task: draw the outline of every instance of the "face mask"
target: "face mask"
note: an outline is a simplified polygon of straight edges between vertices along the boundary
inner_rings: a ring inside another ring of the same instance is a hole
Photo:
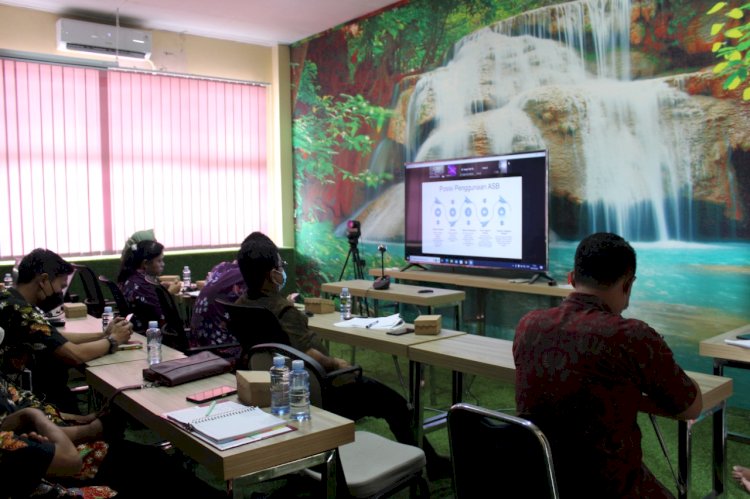
[[[49,312],[60,306],[64,300],[62,292],[58,293],[56,292],[49,296],[48,296],[37,305],[41,310],[45,312]]]
[[[64,301],[64,297],[62,292],[55,292],[53,287],[52,290],[52,294],[47,296],[40,302],[36,305],[44,312],[49,312],[60,306]],[[42,289],[46,295],[44,288]]]
[[[285,287],[287,280],[287,276],[284,268],[283,267],[281,271],[279,271],[275,269],[274,270],[282,275],[282,282],[279,284],[277,283],[278,290],[280,291]]]

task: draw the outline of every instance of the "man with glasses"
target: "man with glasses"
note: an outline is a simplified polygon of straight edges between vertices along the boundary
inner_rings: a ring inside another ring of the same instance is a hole
[[[641,433],[637,423],[638,411],[684,419],[693,419],[701,413],[702,401],[698,387],[675,362],[673,354],[661,336],[643,321],[623,318],[621,313],[628,307],[636,271],[636,255],[629,243],[619,236],[611,233],[596,233],[583,239],[576,250],[574,270],[568,276],[575,290],[558,307],[530,312],[522,318],[517,327],[513,347],[516,370],[516,404],[519,415],[535,422],[550,440],[556,475],[562,497],[674,497],[655,477],[642,462]]]

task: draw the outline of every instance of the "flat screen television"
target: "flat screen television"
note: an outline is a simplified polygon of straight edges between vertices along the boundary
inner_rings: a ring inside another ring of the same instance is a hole
[[[405,169],[405,257],[410,266],[417,264],[477,268],[489,268],[547,277],[548,263],[548,151],[527,152],[480,157],[407,163]]]

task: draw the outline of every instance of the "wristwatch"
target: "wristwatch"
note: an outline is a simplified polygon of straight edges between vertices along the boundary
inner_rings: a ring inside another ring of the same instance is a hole
[[[110,345],[108,353],[111,354],[115,353],[118,349],[119,345],[115,339],[110,336],[106,338],[109,341]]]

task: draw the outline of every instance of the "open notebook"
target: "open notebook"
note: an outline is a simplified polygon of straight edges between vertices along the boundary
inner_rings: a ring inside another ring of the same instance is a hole
[[[287,422],[256,407],[246,406],[233,401],[224,401],[216,404],[207,417],[210,406],[196,406],[165,413],[166,417],[189,431],[195,435],[222,450],[294,430],[293,426],[287,425]]]

